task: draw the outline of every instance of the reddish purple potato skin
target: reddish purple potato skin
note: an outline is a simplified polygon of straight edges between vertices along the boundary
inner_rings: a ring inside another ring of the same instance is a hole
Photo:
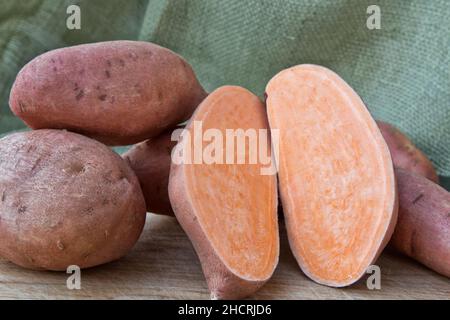
[[[128,163],[135,173],[139,181],[146,201],[147,211],[152,213],[175,216],[169,199],[168,189],[169,177],[171,162],[171,152],[177,141],[171,141],[172,130],[169,130],[155,138],[150,139],[134,146],[122,156]]]
[[[0,140],[0,256],[16,264],[29,269],[52,270],[65,270],[70,264],[86,268],[106,263],[120,258],[129,252],[140,236],[146,217],[145,202],[135,174],[123,160],[106,146],[96,141],[77,134],[61,130],[37,130],[12,134]]]
[[[450,193],[438,185],[427,179],[419,175],[397,168],[396,175],[398,185],[399,203],[399,211],[398,222],[390,243],[394,248],[406,255],[420,262],[431,269],[441,274],[450,278]]]
[[[395,167],[404,169],[411,172],[416,173],[423,176],[436,183],[439,183],[439,178],[433,165],[426,155],[419,149],[415,146],[409,138],[394,126],[385,122],[377,121],[378,126],[390,150],[393,161]]]
[[[110,145],[129,145],[148,139],[188,119],[206,94],[188,63],[178,55],[167,49],[151,43],[135,41],[113,41],[87,44],[53,50],[36,57],[20,71],[12,88],[9,101],[12,112],[33,129],[65,129],[88,136]]]

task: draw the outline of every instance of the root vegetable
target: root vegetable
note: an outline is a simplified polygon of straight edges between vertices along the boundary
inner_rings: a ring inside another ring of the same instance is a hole
[[[170,202],[168,192],[168,187],[171,159],[171,152],[177,141],[171,141],[172,129],[158,136],[138,144],[134,146],[122,156],[129,164],[138,178],[146,201],[147,211],[158,214],[169,215],[174,215]]]
[[[103,144],[78,134],[59,130],[47,130],[46,129],[12,134],[0,139],[0,256],[25,268],[49,270],[64,270],[71,265],[76,265],[82,268],[92,267],[118,259],[125,255],[135,244],[144,226],[146,214],[144,199],[136,177],[125,161]]]
[[[433,165],[424,153],[415,146],[409,138],[394,126],[385,122],[377,121],[378,126],[390,150],[393,161],[395,167],[401,168],[414,173],[424,176],[434,182],[439,184],[439,178]]]
[[[192,69],[184,59],[167,49],[151,43],[135,41],[112,41],[79,45],[55,50],[42,54],[31,61],[20,71],[12,88],[10,98],[10,109],[29,126],[34,129],[65,129],[85,135],[111,145],[128,145],[146,140],[188,119],[206,94],[196,78]]]
[[[438,185],[427,179],[419,175],[397,168],[396,175],[398,183],[399,203],[399,214],[398,223],[390,243],[395,248],[399,251],[443,275],[450,277],[450,193]]]
[[[236,299],[245,297],[255,292],[271,277],[278,262],[279,244],[277,217],[277,188],[275,175],[261,175],[262,162],[240,164],[235,161],[231,164],[223,163],[172,163],[169,184],[169,197],[176,216],[192,242],[198,255],[213,299]],[[201,121],[204,131],[212,129],[226,136],[226,130],[241,129],[245,131],[249,130],[269,129],[264,106],[256,96],[241,87],[226,86],[216,90],[203,101],[194,114],[187,127],[187,132],[194,136],[195,121]],[[189,139],[183,134],[176,148],[185,152],[189,150],[195,152],[193,145],[194,138]],[[244,151],[247,156],[251,152],[250,143],[246,143]],[[216,149],[226,155],[225,143]],[[270,136],[264,144],[270,151]],[[203,140],[202,146],[210,145]]]
[[[333,72],[323,67],[312,65],[299,65],[281,72],[270,81],[266,88],[268,117],[271,129],[279,129],[279,186],[290,246],[301,268],[305,274],[318,283],[338,287],[350,285],[362,277],[368,268],[376,259],[391,237],[397,217],[397,193],[392,160],[387,146],[375,122],[359,97],[346,82]]]

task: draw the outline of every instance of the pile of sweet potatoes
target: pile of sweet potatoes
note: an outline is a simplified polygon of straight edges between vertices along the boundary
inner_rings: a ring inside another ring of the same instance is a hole
[[[127,253],[139,238],[144,226],[146,214],[146,201],[137,177],[127,162],[105,145],[119,145],[130,144],[153,138],[188,118],[206,95],[187,62],[172,51],[150,43],[127,41],[116,41],[82,45],[50,51],[32,60],[18,74],[10,95],[10,109],[34,130],[12,134],[0,140],[0,255],[19,265],[33,269],[64,270],[69,266],[90,267],[118,259]],[[161,158],[162,167],[170,165],[170,158]],[[161,210],[171,210],[160,206]]]
[[[315,282],[335,287],[348,286],[360,279],[387,244],[445,276],[450,277],[450,194],[438,185],[438,177],[432,163],[406,136],[393,126],[373,119],[363,102],[348,84],[331,70],[316,65],[300,65],[281,71],[267,85],[264,102],[245,88],[224,85],[207,95],[186,60],[171,51],[151,43],[128,41],[115,41],[82,45],[50,51],[29,62],[18,74],[10,95],[10,109],[33,130],[9,135],[0,140],[0,256],[28,269],[64,270],[71,265],[87,268],[118,259],[130,251],[142,232],[147,211],[159,214],[174,215],[189,237],[200,260],[213,299],[243,298],[252,294],[270,279],[278,263],[279,245],[277,210],[280,198],[291,249],[302,271]],[[107,146],[136,144],[120,157]],[[234,131],[232,147],[220,141]],[[199,126],[207,134],[198,136]],[[267,166],[278,170],[267,171]],[[188,120],[184,128],[179,125]]]

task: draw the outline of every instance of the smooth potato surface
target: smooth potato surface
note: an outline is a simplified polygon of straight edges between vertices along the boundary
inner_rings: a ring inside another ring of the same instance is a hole
[[[206,95],[192,69],[184,59],[167,49],[148,42],[128,41],[112,41],[74,46],[50,51],[37,57],[27,64],[19,73],[11,91],[10,100],[11,110],[29,126],[34,129],[65,129],[86,135],[110,145],[124,145],[133,144],[155,136],[167,129],[188,119],[194,110]]]
[[[404,169],[411,172],[421,175],[436,183],[439,183],[439,178],[432,163],[424,153],[416,146],[413,143],[407,136],[394,126],[388,123],[380,121],[377,121],[378,126],[389,148],[392,158],[395,167]]]
[[[91,267],[118,259],[126,254],[136,242],[144,226],[146,213],[144,200],[136,177],[125,161],[103,144],[75,133],[59,130],[37,130],[13,134],[0,140],[0,255],[16,264],[30,269],[64,270],[70,265],[77,265],[82,268]]]
[[[145,141],[135,145],[122,156],[128,163],[135,173],[141,186],[146,203],[147,211],[153,213],[174,216],[172,207],[170,203],[168,191],[169,176],[171,163],[171,152],[177,141],[171,140],[173,130],[169,130],[156,137]]]
[[[396,175],[398,184],[399,202],[399,220],[391,241],[391,245],[399,251],[408,256],[418,261],[437,272],[450,278],[450,193],[446,190],[438,185],[420,175],[398,168],[396,168]]]

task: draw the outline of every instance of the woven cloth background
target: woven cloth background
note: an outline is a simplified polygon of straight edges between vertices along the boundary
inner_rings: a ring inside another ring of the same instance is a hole
[[[0,132],[21,129],[24,125],[10,114],[8,103],[9,91],[16,74],[24,64],[37,55],[54,48],[81,43],[119,39],[135,39],[151,41],[170,48],[184,56],[193,66],[206,89],[211,90],[223,84],[240,84],[262,96],[267,81],[283,68],[302,63],[321,64],[334,70],[353,86],[367,104],[374,117],[391,122],[407,133],[418,146],[428,154],[442,176],[450,176],[450,0],[387,0],[383,1],[343,0],[332,1],[322,0],[138,0],[96,0],[74,1],[34,0],[0,0]],[[81,30],[67,30],[66,25],[66,9],[69,4],[78,4],[81,8]],[[376,3],[381,9],[381,30],[370,30],[366,27],[367,7]]]

